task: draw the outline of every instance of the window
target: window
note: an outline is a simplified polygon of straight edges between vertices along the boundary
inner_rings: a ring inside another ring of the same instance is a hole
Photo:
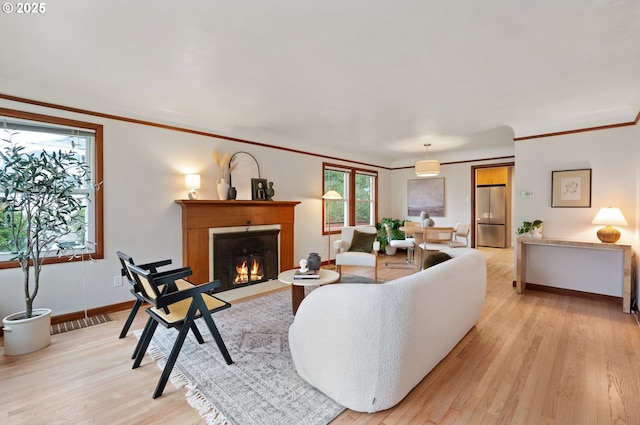
[[[11,138],[11,140],[25,146],[25,152],[52,151],[73,151],[78,158],[88,166],[91,179],[82,187],[75,190],[79,198],[83,199],[83,206],[78,212],[78,219],[83,222],[82,231],[66,236],[64,243],[57,244],[63,249],[50,258],[47,262],[69,262],[69,256],[73,256],[73,260],[79,260],[88,256],[92,258],[103,258],[103,222],[102,218],[103,198],[100,188],[102,183],[102,126],[95,124],[0,108],[0,135],[3,140]],[[19,267],[17,261],[11,261],[13,255],[7,242],[8,233],[0,229],[0,268]],[[86,194],[91,198],[87,200]]]
[[[377,213],[377,172],[369,170],[348,167],[333,164],[323,163],[323,181],[324,193],[334,190],[341,195],[343,199],[333,200],[326,200],[323,204],[323,233],[338,232],[343,226],[362,225],[375,225]]]

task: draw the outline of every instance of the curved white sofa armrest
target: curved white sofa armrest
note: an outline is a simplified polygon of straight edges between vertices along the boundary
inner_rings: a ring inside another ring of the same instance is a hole
[[[289,345],[296,369],[301,377],[342,405],[356,411],[373,412],[390,408],[402,400],[457,344],[477,322],[481,314],[486,288],[486,265],[484,255],[475,250],[461,248],[447,251],[454,258],[441,264],[408,276],[381,285],[363,284],[343,284],[325,285],[311,292],[301,303],[289,332]]]

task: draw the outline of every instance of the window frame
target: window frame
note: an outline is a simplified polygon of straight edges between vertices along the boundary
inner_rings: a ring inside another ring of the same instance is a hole
[[[46,259],[47,264],[79,261],[104,258],[104,223],[103,174],[103,125],[76,120],[40,114],[4,108],[0,108],[0,117],[13,118],[32,121],[42,125],[50,124],[60,126],[65,126],[88,130],[95,133],[94,145],[91,149],[93,156],[93,165],[91,173],[97,189],[93,191],[89,205],[93,205],[94,228],[94,241],[91,241],[95,249],[90,253],[76,253],[72,255],[52,256]],[[16,268],[20,267],[18,260],[0,260],[0,269]]]
[[[377,222],[378,210],[378,190],[379,180],[378,171],[370,169],[343,165],[333,163],[323,162],[322,167],[322,193],[325,193],[326,182],[325,177],[326,171],[336,171],[348,173],[347,196],[345,200],[347,210],[345,216],[347,226],[355,226],[356,218],[356,175],[366,175],[374,178],[373,198],[372,215],[372,222],[370,225],[374,226]],[[340,233],[343,226],[331,226],[329,230],[325,225],[326,221],[326,208],[327,202],[322,201],[322,210],[321,223],[323,235],[336,234]]]

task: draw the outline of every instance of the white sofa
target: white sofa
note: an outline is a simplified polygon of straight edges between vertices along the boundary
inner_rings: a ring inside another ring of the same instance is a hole
[[[398,403],[446,356],[478,321],[482,310],[486,288],[486,262],[483,254],[473,249],[459,248],[445,251],[454,258],[430,268],[383,284],[343,284],[325,285],[311,292],[302,302],[289,331],[289,345],[295,367],[301,377],[343,406],[356,411],[373,412],[390,408]]]

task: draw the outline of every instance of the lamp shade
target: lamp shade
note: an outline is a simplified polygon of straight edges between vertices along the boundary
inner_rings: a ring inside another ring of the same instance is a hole
[[[415,166],[415,174],[420,177],[426,177],[435,176],[439,175],[440,171],[440,165],[439,161],[435,160],[423,160],[417,162]]]
[[[343,198],[337,191],[333,190],[328,190],[322,197],[323,199],[330,200],[334,200],[343,199]]]
[[[619,208],[614,208],[609,207],[605,208],[601,208],[592,222],[592,224],[606,225],[613,226],[628,226],[627,222]]]
[[[614,243],[618,241],[621,235],[619,231],[611,226],[629,226],[619,208],[614,208],[608,207],[606,208],[601,208],[592,222],[594,224],[604,225],[605,226],[597,231],[597,236],[600,241],[604,243]]]
[[[201,185],[200,175],[196,174],[189,174],[185,175],[185,188],[188,189],[200,189]]]

